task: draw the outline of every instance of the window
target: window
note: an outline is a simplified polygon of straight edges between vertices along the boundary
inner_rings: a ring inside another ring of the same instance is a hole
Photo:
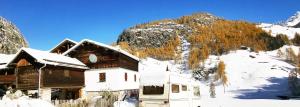
[[[105,82],[106,80],[106,74],[104,73],[100,73],[99,76],[99,82]]]
[[[136,77],[136,73],[134,76],[134,79],[135,83],[137,78]]]
[[[146,95],[162,95],[164,92],[164,86],[143,86],[143,94]]]
[[[48,72],[50,76],[52,74],[52,70],[50,70]]]
[[[172,84],[172,93],[179,93],[179,85]]]
[[[182,85],[182,91],[187,91],[187,86],[186,85]]]
[[[70,77],[70,73],[69,70],[64,70],[64,76],[66,77]]]
[[[127,73],[125,73],[124,78],[126,82],[128,78],[128,77]]]
[[[194,96],[200,96],[200,88],[198,87],[194,87]]]

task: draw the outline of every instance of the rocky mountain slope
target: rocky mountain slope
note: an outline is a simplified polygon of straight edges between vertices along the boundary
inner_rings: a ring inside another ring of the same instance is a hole
[[[165,72],[166,67],[172,72],[179,72],[183,75],[190,75],[194,77],[200,77],[201,91],[201,96],[202,106],[213,107],[230,107],[233,105],[246,107],[254,105],[258,107],[265,106],[279,107],[286,106],[296,107],[299,103],[298,100],[279,100],[278,96],[287,96],[291,95],[291,86],[289,74],[294,71],[297,66],[290,62],[288,56],[291,54],[286,50],[294,50],[290,53],[299,53],[299,47],[297,46],[279,45],[271,51],[265,50],[254,52],[251,48],[243,47],[239,49],[232,50],[223,54],[218,54],[216,55],[209,53],[208,57],[199,62],[195,61],[192,63],[201,64],[201,66],[195,69],[189,69],[188,64],[189,61],[195,59],[201,59],[201,57],[189,58],[193,55],[193,51],[201,53],[194,56],[200,56],[206,51],[201,51],[201,45],[211,39],[199,39],[202,40],[193,42],[184,36],[179,35],[181,42],[181,59],[177,60],[163,60],[163,61],[150,58],[141,59],[139,70],[142,78],[146,73],[142,72],[147,72],[160,71]],[[263,30],[261,29],[248,29],[252,27],[248,27],[237,29],[224,29],[227,27],[233,27],[229,24],[235,24],[235,27],[250,26],[246,23],[241,23],[237,21],[233,21],[229,23],[217,23],[221,26],[209,27],[205,30],[214,31],[211,29],[222,29],[229,32],[233,32],[237,31],[237,33],[224,33],[227,34],[236,34],[238,35],[244,32],[243,34],[248,34],[252,35],[254,33],[244,33],[256,30]],[[143,46],[143,44],[150,38],[144,37],[148,35],[138,34],[128,35],[124,36],[122,33],[118,41],[126,41],[130,44]],[[227,78],[227,84],[223,86],[221,80],[215,80],[215,75],[217,75],[218,70],[214,71],[221,60],[225,63],[225,74]],[[207,32],[212,35],[212,40],[218,41],[207,45],[210,49],[215,50],[217,49],[211,45],[218,43],[225,47],[226,46],[224,37],[218,40],[216,34],[224,32],[221,30],[216,32]],[[179,24],[186,25],[192,30],[191,33],[197,32],[194,26],[189,26],[194,24],[179,23],[175,21],[174,24]],[[295,26],[279,25],[275,25],[283,27],[278,29],[288,30],[284,28],[296,30]],[[138,44],[126,38],[136,38],[135,42],[139,39],[145,39],[142,43]],[[274,39],[269,33],[262,35],[257,35],[258,37],[263,38],[265,37]],[[244,38],[248,35],[241,35],[243,40],[247,40],[251,43],[248,38]],[[210,90],[214,90],[215,96],[217,98],[211,98],[213,92]],[[204,37],[208,35],[200,35],[206,32],[200,32],[199,37]],[[266,40],[263,42],[272,41],[272,39],[259,39],[262,40]],[[229,41],[229,44],[232,44],[239,45],[233,41]],[[238,38],[238,36],[230,35],[230,38]],[[273,40],[273,44],[282,40]],[[149,84],[157,79],[150,80],[149,78]],[[137,28],[128,28],[127,30],[132,30]],[[267,32],[259,32],[262,33],[270,32],[262,27]],[[210,88],[212,83],[214,88]],[[253,42],[257,44],[258,40]],[[257,25],[253,25],[254,27],[257,28]],[[230,26],[223,26],[227,24]],[[248,43],[246,41],[242,44]],[[155,36],[161,36],[160,34]],[[195,43],[199,43],[196,46]],[[275,36],[272,32],[273,36]],[[125,39],[121,38],[125,37]]]
[[[290,40],[291,39],[294,38],[295,34],[296,33],[300,33],[300,11],[297,12],[286,21],[282,22],[284,23],[276,24],[262,23],[259,25],[257,25],[266,31],[266,32],[270,32],[273,36],[276,36],[278,34],[284,34],[288,36]]]
[[[130,46],[132,46],[138,48],[146,48],[144,47],[151,48],[156,48],[161,46],[167,42],[169,40],[179,35],[185,37],[196,31],[191,25],[209,25],[213,22],[217,20],[221,20],[221,18],[211,15],[213,14],[205,13],[197,13],[199,14],[194,14],[190,16],[184,16],[178,19],[175,19],[161,20],[153,22],[137,25],[133,27],[127,29],[122,32],[117,41],[118,43],[121,42],[128,42]]]
[[[0,53],[5,54],[12,54],[17,52],[20,48],[24,47],[28,47],[28,44],[23,36],[19,30],[14,24],[7,20],[2,17],[0,17]]]

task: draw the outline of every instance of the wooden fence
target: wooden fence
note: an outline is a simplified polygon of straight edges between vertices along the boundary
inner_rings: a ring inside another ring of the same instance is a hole
[[[91,101],[90,99],[90,101],[78,99],[79,100],[55,100],[51,101],[54,106],[57,107],[113,107],[113,103],[118,100],[118,96],[111,96],[111,97],[107,99],[108,98],[104,98],[98,99],[95,101]]]

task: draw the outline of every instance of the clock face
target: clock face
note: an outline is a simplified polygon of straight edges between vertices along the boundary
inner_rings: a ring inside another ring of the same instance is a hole
[[[90,54],[89,57],[89,61],[92,63],[96,63],[97,61],[97,56],[94,54]]]

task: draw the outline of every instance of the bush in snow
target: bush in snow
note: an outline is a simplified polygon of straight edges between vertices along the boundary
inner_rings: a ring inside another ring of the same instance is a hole
[[[295,71],[291,71],[289,75],[289,87],[292,93],[292,95],[299,96],[300,96],[300,85],[298,77],[298,73]]]
[[[285,57],[284,56],[283,52],[279,49],[277,52],[277,56],[281,58]]]
[[[212,81],[210,84],[210,89],[209,90],[210,96],[211,98],[215,98],[216,96],[215,89],[215,85]]]
[[[286,51],[286,59],[287,61],[295,64],[297,60],[297,56],[293,50],[292,48],[287,48]]]
[[[200,66],[200,67],[194,70],[193,70],[192,74],[193,76],[196,80],[200,80],[201,82],[201,80],[208,81],[210,78],[210,74],[214,74],[217,70],[217,67],[215,66],[216,67],[206,68],[204,66]]]
[[[291,41],[292,41],[294,45],[299,46],[300,46],[300,34],[298,33],[296,33],[294,37]]]
[[[105,99],[108,100],[112,98],[113,94],[112,92],[108,91],[104,91],[101,96]]]

